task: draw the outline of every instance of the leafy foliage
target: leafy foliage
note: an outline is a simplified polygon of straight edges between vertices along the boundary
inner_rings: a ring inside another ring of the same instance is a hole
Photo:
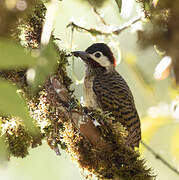
[[[122,0],[115,0],[118,6],[119,12],[121,12],[122,4]]]

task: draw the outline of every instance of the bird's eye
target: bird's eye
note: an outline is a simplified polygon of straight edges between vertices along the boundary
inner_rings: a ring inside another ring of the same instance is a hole
[[[101,57],[101,55],[98,51],[96,54],[95,52],[95,57],[97,58]]]

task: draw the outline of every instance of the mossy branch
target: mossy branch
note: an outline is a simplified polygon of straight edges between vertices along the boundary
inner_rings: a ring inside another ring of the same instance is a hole
[[[88,110],[84,107],[77,103],[75,99],[71,95],[67,88],[62,84],[57,76],[52,76],[45,86],[46,100],[49,104],[49,106],[53,106],[56,110],[56,116],[59,116],[57,124],[62,123],[64,127],[63,133],[61,133],[62,141],[66,143],[67,150],[71,155],[73,159],[77,161],[82,169],[85,169],[94,174],[101,179],[106,178],[111,179],[153,179],[150,169],[146,168],[144,164],[145,164],[143,159],[141,159],[139,153],[135,151],[126,145],[125,138],[127,135],[125,130],[122,125],[119,124],[115,127],[113,126],[111,118],[108,114],[92,110]],[[96,126],[96,120],[99,123]]]

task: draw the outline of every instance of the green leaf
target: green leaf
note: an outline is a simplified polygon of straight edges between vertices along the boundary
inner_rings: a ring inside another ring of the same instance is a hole
[[[38,62],[37,66],[33,69],[35,74],[35,75],[34,79],[28,78],[32,75],[30,75],[28,70],[27,75],[27,79],[28,83],[30,83],[32,90],[32,91],[36,91],[39,86],[43,84],[47,76],[54,71],[54,68],[57,67],[57,56],[58,58],[57,50],[56,50],[52,41],[50,41],[49,44],[41,49],[41,53],[39,59],[38,57]]]
[[[32,121],[32,119],[29,114],[27,105],[24,98],[23,98],[16,92],[18,91],[17,87],[13,85],[6,81],[0,80],[0,112],[4,114],[9,115],[20,117],[23,121],[24,119],[24,123],[30,132],[34,135],[37,133],[37,129],[34,125]]]
[[[121,14],[122,1],[123,0],[115,0],[118,6],[119,11]]]
[[[0,41],[0,69],[8,69],[18,67],[30,67],[36,64],[37,64],[37,58],[33,57],[32,57],[30,52],[26,50],[22,47],[14,42],[9,40],[10,39],[1,38]]]

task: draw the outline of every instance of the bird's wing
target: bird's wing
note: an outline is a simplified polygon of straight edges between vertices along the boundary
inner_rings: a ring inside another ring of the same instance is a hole
[[[133,97],[131,91],[128,86],[124,79],[117,72],[115,73],[107,73],[102,75],[102,77],[99,76],[95,78],[93,85],[93,89],[100,107],[102,110],[112,112],[115,118],[115,120],[121,122],[122,125],[126,127],[129,132],[129,136],[128,141],[129,144],[134,147],[138,147],[139,146],[139,142],[141,138],[140,121],[135,105]]]

